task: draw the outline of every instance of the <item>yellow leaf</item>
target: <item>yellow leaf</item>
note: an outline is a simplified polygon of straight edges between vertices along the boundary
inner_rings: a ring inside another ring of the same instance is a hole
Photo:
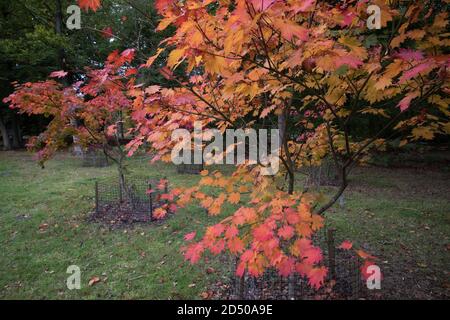
[[[412,135],[416,141],[417,140],[421,138],[422,138],[426,140],[430,140],[433,139],[434,135],[434,132],[431,127],[417,127],[412,130]]]
[[[184,48],[180,49],[173,49],[169,55],[167,63],[168,67],[172,68],[176,68],[176,67],[182,60],[180,62],[180,60],[183,56],[186,50]]]
[[[159,56],[162,51],[164,51],[164,48],[159,48],[156,53],[156,54],[149,58],[146,63],[145,65],[146,67],[150,67],[154,62],[158,56]]]
[[[366,59],[367,57],[367,51],[356,38],[352,37],[343,36],[339,38],[338,42],[348,47],[354,55],[362,59]]]

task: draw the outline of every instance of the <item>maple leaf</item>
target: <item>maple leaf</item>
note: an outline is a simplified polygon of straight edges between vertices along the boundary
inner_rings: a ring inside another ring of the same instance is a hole
[[[255,240],[263,242],[272,238],[273,236],[273,232],[267,225],[263,224],[253,229],[253,235],[255,239]]]
[[[352,243],[350,241],[346,240],[342,242],[340,246],[338,246],[338,249],[349,250],[352,248]]]
[[[432,140],[434,137],[434,132],[433,132],[431,127],[416,127],[418,128],[413,128],[411,133],[415,140],[422,138],[426,140]]]
[[[309,284],[314,288],[319,289],[322,285],[328,272],[328,269],[323,266],[318,268],[313,268],[309,271],[307,275],[309,280]]]
[[[196,234],[196,232],[192,232],[190,233],[189,233],[184,236],[184,240],[186,241],[190,241],[195,238]]]
[[[315,214],[311,216],[312,222],[311,227],[313,231],[316,231],[320,229],[324,226],[324,219],[322,216]]]
[[[281,276],[286,277],[290,275],[294,270],[295,264],[295,260],[291,257],[284,257],[284,259],[282,259],[280,263],[277,264],[277,268]]]
[[[293,6],[294,11],[296,14],[300,12],[306,12],[311,11],[316,0],[304,0],[302,1],[293,1]]]
[[[153,217],[156,219],[161,219],[165,217],[167,213],[167,211],[163,208],[159,208],[155,209],[153,213]]]
[[[365,260],[369,259],[370,260],[375,259],[375,257],[362,250],[356,250],[356,252],[361,258]]]
[[[222,252],[225,248],[225,240],[221,239],[220,239],[213,245],[210,248],[211,253],[214,253],[212,254],[217,255]]]
[[[362,65],[363,65],[363,63],[361,59],[357,57],[349,55],[345,55],[347,56],[344,56],[336,58],[335,62],[336,68],[338,68],[344,65],[346,65],[352,68],[356,68],[355,69]]]
[[[78,0],[78,5],[79,3],[80,8],[84,9],[86,12],[90,10],[89,9],[93,10],[94,12],[98,10],[99,7],[100,9],[101,4],[101,0]]]
[[[102,280],[98,277],[94,276],[95,277],[92,277],[89,281],[88,285],[91,286],[92,286],[100,282]]]
[[[303,41],[307,41],[309,38],[309,30],[304,27],[299,25],[291,20],[286,20],[278,19],[274,21],[275,28],[276,26],[281,32],[282,37],[287,40],[291,41],[295,37]]]
[[[67,76],[68,72],[66,72],[62,70],[58,71],[55,71],[50,74],[50,77],[55,78],[65,78],[63,77]]]
[[[221,203],[216,201],[214,201],[212,205],[208,208],[208,213],[213,216],[220,214],[221,210]]]
[[[398,106],[402,112],[408,109],[412,100],[417,97],[418,97],[419,93],[420,92],[412,92],[408,94],[398,103]]]
[[[101,33],[103,37],[108,39],[114,37],[114,34],[112,28],[108,26],[103,29],[102,29]]]
[[[230,225],[226,230],[225,234],[225,238],[230,239],[231,239],[238,235],[239,231],[237,227],[233,225]]]
[[[367,51],[356,38],[353,37],[343,36],[339,38],[338,42],[350,48],[352,54],[357,57],[363,59],[367,58]]]
[[[276,0],[263,0],[265,1],[257,0],[250,0],[250,1],[255,9],[255,10],[260,11],[264,11],[270,7]]]
[[[240,193],[236,192],[231,193],[228,197],[228,202],[232,204],[236,204],[239,203],[240,199]]]
[[[305,223],[301,222],[295,226],[295,228],[298,234],[304,237],[309,237],[312,235],[313,231],[309,223]]]
[[[224,232],[225,228],[223,224],[219,223],[213,226],[209,228],[208,228],[215,237],[218,237]]]
[[[312,266],[303,262],[299,263],[296,263],[295,267],[295,271],[301,276],[303,277],[307,277],[312,268]]]
[[[191,265],[197,263],[200,259],[204,251],[204,246],[200,243],[193,243],[187,247],[183,247],[181,250],[185,252],[183,254],[186,260],[190,261]]]
[[[242,252],[244,249],[244,243],[240,238],[236,237],[235,237],[227,241],[227,243],[228,247],[231,253],[233,253],[233,254]]]
[[[286,210],[285,208],[286,219],[289,224],[294,225],[295,225],[300,222],[300,216],[297,211],[291,208],[287,208]]]
[[[171,51],[168,57],[167,64],[167,66],[173,69],[175,69],[177,65],[183,61],[183,59],[182,58],[186,50],[184,49],[175,49]]]
[[[131,62],[134,58],[135,53],[135,49],[130,48],[125,50],[121,53],[121,57],[123,58],[125,62]]]
[[[238,265],[236,269],[236,274],[238,277],[242,277],[244,275],[246,266],[246,263],[241,261]]]
[[[158,11],[160,14],[164,15],[165,10],[175,1],[173,0],[156,0],[155,2],[155,6]]]
[[[288,240],[294,236],[295,229],[291,226],[288,225],[284,226],[278,230],[278,235],[282,238],[286,240]]]
[[[158,57],[164,50],[164,48],[158,48],[158,49],[155,55],[151,56],[143,66],[148,67],[150,67]]]
[[[401,84],[412,78],[416,77],[417,75],[422,74],[422,75],[429,72],[433,68],[433,64],[431,62],[427,61],[426,62],[418,64],[418,65],[403,73],[399,80],[399,84]]]
[[[312,247],[312,242],[310,239],[304,238],[300,238],[302,239],[297,239],[294,243],[291,248],[291,253],[295,256],[300,257],[301,255]]]
[[[403,60],[406,61],[418,61],[423,59],[424,57],[422,52],[411,49],[409,49],[401,48],[396,55],[397,56]]]
[[[317,247],[311,247],[301,254],[301,256],[307,264],[314,264],[318,263],[323,260],[321,259],[323,258],[321,249]]]
[[[168,67],[165,66],[160,69],[160,71],[161,75],[168,80],[170,80],[174,78],[173,73]]]

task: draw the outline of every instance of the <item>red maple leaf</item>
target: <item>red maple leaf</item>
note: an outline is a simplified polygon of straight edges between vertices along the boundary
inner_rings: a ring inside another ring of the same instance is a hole
[[[282,238],[286,240],[288,240],[294,236],[294,233],[295,229],[291,226],[287,225],[285,226],[284,226],[278,230],[278,235]]]
[[[114,37],[113,31],[111,27],[107,26],[109,27],[104,28],[101,33],[103,37],[108,39]]]
[[[189,241],[195,238],[196,234],[196,232],[192,232],[187,234],[184,236],[184,240],[186,241]]]
[[[338,246],[338,249],[348,250],[352,248],[352,243],[350,241],[346,240],[342,242],[340,246]]]
[[[225,233],[225,238],[230,239],[231,239],[238,235],[239,231],[237,227],[233,225],[232,225],[228,227]]]
[[[198,262],[201,257],[202,253],[204,252],[204,248],[202,244],[200,243],[194,243],[186,247],[183,248],[184,252],[184,256],[186,260],[190,261],[191,264],[194,264]]]
[[[277,266],[278,271],[281,276],[286,277],[290,275],[294,270],[295,260],[291,257],[284,257],[281,261]]]
[[[304,262],[305,262],[312,265],[313,264],[319,263],[322,259],[322,252],[320,248],[316,247],[312,247],[308,249],[300,256],[303,258],[304,258]]]
[[[80,8],[84,9],[86,12],[90,10],[89,9],[93,10],[94,12],[98,10],[98,9],[101,5],[101,0],[78,0],[78,5],[79,3]]]
[[[273,233],[271,229],[266,225],[260,225],[253,230],[253,235],[255,240],[263,242],[268,240],[272,238],[273,237]]]
[[[234,238],[229,240],[228,243],[228,247],[231,253],[238,253],[243,251],[244,249],[244,243],[240,238],[236,237]]]
[[[322,285],[324,281],[327,274],[328,270],[326,267],[322,266],[323,267],[316,268],[312,268],[308,273],[309,284],[313,287],[317,289],[319,289]]]

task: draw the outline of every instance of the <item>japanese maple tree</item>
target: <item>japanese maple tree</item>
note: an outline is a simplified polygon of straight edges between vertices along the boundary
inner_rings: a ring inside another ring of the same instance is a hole
[[[133,117],[138,124],[138,136],[130,145],[132,151],[145,141],[149,141],[158,153],[155,159],[169,160],[174,143],[171,139],[171,132],[195,120],[222,130],[229,128],[279,128],[282,145],[281,160],[285,168],[278,176],[268,177],[259,174],[260,167],[240,166],[231,177],[224,177],[218,172],[203,177],[199,186],[178,192],[180,205],[196,200],[212,215],[218,215],[225,203],[236,205],[236,210],[219,224],[209,227],[198,242],[192,233],[185,237],[190,243],[183,249],[186,258],[195,264],[206,249],[217,255],[226,250],[239,257],[238,276],[247,271],[254,276],[261,275],[267,267],[275,267],[284,277],[296,272],[307,277],[313,287],[320,287],[326,274],[326,268],[320,265],[322,257],[321,250],[312,244],[312,235],[323,226],[323,213],[334,204],[347,187],[349,173],[355,164],[366,159],[370,148],[384,148],[383,133],[395,127],[403,133],[404,140],[431,139],[436,135],[449,133],[448,110],[448,74],[449,58],[443,48],[449,41],[444,32],[447,22],[447,13],[438,11],[431,5],[425,13],[421,5],[411,3],[406,6],[389,5],[382,1],[373,1],[381,10],[381,31],[369,30],[366,26],[368,1],[346,1],[343,5],[329,1],[297,0],[176,1],[162,0],[155,3],[163,18],[158,27],[160,31],[173,24],[177,30],[147,62],[148,67],[163,50],[169,50],[167,65],[160,71],[179,85],[170,89],[153,86],[132,92],[135,98]],[[334,196],[321,205],[315,196],[295,187],[297,170],[302,166],[318,164],[329,155],[339,173],[340,186]],[[359,140],[351,135],[352,123],[370,115],[386,118],[384,125],[369,139]],[[219,188],[218,196],[209,196],[202,192],[202,185]],[[185,77],[175,77],[173,71],[178,68],[184,69]],[[362,258],[369,259],[370,255],[357,251]],[[352,248],[347,243],[343,249]]]
[[[196,264],[207,249],[215,255],[227,251],[239,259],[237,274],[259,276],[268,268],[276,268],[283,277],[297,273],[306,277],[315,289],[323,285],[328,269],[322,265],[322,250],[312,242],[313,236],[324,224],[324,214],[344,192],[348,184],[348,175],[356,164],[367,159],[370,148],[385,148],[384,133],[394,129],[403,137],[402,145],[410,140],[427,139],[450,132],[448,103],[450,59],[445,48],[449,44],[446,12],[440,12],[431,1],[425,3],[389,4],[383,1],[257,0],[185,0],[156,0],[156,7],[162,18],[156,30],[163,30],[172,24],[176,29],[174,35],[161,42],[160,48],[141,68],[154,67],[155,62],[166,50],[167,58],[166,65],[160,67],[161,73],[175,85],[170,87],[154,85],[147,87],[131,82],[117,86],[127,75],[118,62],[129,54],[112,54],[105,69],[96,71],[92,76],[92,82],[81,90],[95,99],[82,102],[88,120],[100,110],[90,110],[89,106],[129,110],[136,125],[133,131],[135,137],[128,145],[130,155],[145,143],[150,143],[155,160],[170,161],[175,142],[171,140],[173,129],[191,128],[194,121],[219,129],[276,128],[280,130],[282,170],[275,176],[261,175],[263,166],[246,163],[239,165],[231,176],[205,170],[198,186],[174,190],[165,199],[183,206],[195,201],[211,215],[220,215],[226,206],[233,208],[232,213],[223,217],[221,222],[207,228],[204,234],[189,233],[184,237],[188,243],[182,249],[186,259]],[[27,93],[31,86],[35,94],[41,86],[53,88],[58,86],[53,80],[44,83],[23,85],[8,101],[30,113],[52,107],[55,99],[62,108],[51,109],[57,121],[67,123],[65,114],[72,112],[68,106],[72,99],[80,100],[75,94],[64,95],[66,90],[42,89],[31,101]],[[297,173],[300,168],[318,164],[331,157],[339,175],[340,186],[327,202],[298,184]],[[369,138],[360,139],[352,130],[354,124],[368,116],[384,118],[383,125]],[[381,9],[381,30],[369,30],[366,25],[369,4],[376,4]],[[97,10],[101,1],[80,1],[86,8]],[[357,255],[368,261],[374,258],[370,255],[356,248]],[[56,147],[56,137],[47,137],[46,144],[51,149]],[[356,249],[349,241],[339,247],[345,250]],[[204,188],[217,190],[213,195]]]

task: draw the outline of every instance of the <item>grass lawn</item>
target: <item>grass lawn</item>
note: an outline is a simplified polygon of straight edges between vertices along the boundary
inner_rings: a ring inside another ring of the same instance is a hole
[[[48,162],[45,169],[41,169],[28,153],[22,152],[0,152],[0,298],[17,299],[129,299],[200,299],[200,294],[221,277],[221,265],[213,260],[207,265],[191,266],[183,261],[179,248],[186,233],[203,228],[221,218],[209,218],[204,211],[192,206],[182,210],[160,225],[136,225],[131,228],[111,230],[99,224],[88,222],[89,212],[93,209],[94,181],[100,177],[114,177],[116,168],[86,168],[81,166],[81,161],[64,154]],[[346,193],[344,206],[337,205],[327,214],[330,225],[337,229],[338,238],[351,240],[358,246],[364,248],[379,257],[384,277],[380,294],[388,298],[449,298],[450,234],[450,171],[369,168],[357,168]],[[175,166],[164,164],[149,165],[147,158],[134,158],[128,164],[132,175],[147,177],[168,177],[172,186],[194,185],[198,176],[177,174]],[[69,291],[66,286],[67,267],[74,264],[81,268],[82,289]],[[91,277],[99,277],[101,281],[92,286],[87,285]],[[206,272],[210,265],[216,272]]]

